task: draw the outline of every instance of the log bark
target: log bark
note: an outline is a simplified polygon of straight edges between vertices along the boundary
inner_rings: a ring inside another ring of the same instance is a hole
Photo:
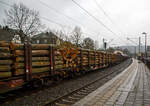
[[[11,44],[4,41],[0,41],[0,47],[9,47],[10,45]]]
[[[35,73],[39,73],[43,72],[50,71],[50,67],[43,67],[41,68],[32,68],[32,73],[34,74]],[[25,74],[25,70],[23,69],[18,69],[15,71],[15,75],[20,75]]]
[[[14,62],[11,60],[0,60],[0,68],[1,66],[2,65],[10,65]]]
[[[47,57],[45,56],[41,57],[43,56],[39,57],[32,57],[32,62],[40,62],[44,61],[42,62],[46,61],[50,61],[50,57],[48,55]],[[16,57],[15,61],[18,62],[24,62],[24,57]],[[60,56],[55,56],[55,61],[63,61],[63,58]]]
[[[0,65],[0,72],[6,72],[11,71],[11,66],[7,65],[6,66],[2,65],[4,66]]]
[[[63,61],[55,61],[55,65],[61,64],[65,64],[64,63]]]
[[[0,58],[6,58],[4,59],[9,58],[12,56],[10,53],[0,53]]]
[[[11,50],[7,47],[0,47],[0,52],[2,52],[9,53],[10,51]]]
[[[32,67],[39,67],[46,66],[50,66],[50,62],[32,62]],[[13,66],[13,68],[18,69],[25,68],[25,67],[24,63],[15,63]]]
[[[32,57],[32,62],[41,61],[49,61],[50,60],[49,57]],[[16,62],[24,62],[24,57],[16,57]]]
[[[55,47],[55,46],[51,44],[32,44],[31,47],[32,45],[32,50],[49,50],[49,48],[53,46],[54,49]],[[13,51],[14,50],[23,50],[24,48],[24,44],[19,44],[11,43],[10,45]]]
[[[56,70],[61,69],[65,67],[64,65],[56,65],[55,68]]]
[[[45,61],[43,62],[32,62],[32,67],[37,67],[50,66],[50,62],[49,61]],[[18,69],[25,68],[25,67],[24,63],[15,63],[13,66],[13,68]],[[56,67],[60,65],[64,65],[63,62],[64,61],[55,61],[55,67]]]
[[[11,72],[0,72],[0,78],[4,78],[11,77]]]
[[[49,51],[47,50],[32,50],[32,56],[44,56],[49,55]],[[15,50],[15,56],[24,56],[24,51],[22,50]]]

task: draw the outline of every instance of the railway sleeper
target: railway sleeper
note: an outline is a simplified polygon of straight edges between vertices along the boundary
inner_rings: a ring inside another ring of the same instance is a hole
[[[81,95],[76,93],[72,95],[75,97],[81,98],[85,95]]]
[[[72,98],[67,97],[66,99],[69,101],[75,102],[79,100],[80,99]]]
[[[63,102],[69,103],[73,103],[73,101],[71,100],[66,99],[62,99]]]
[[[79,91],[78,93],[77,91],[77,94],[82,95],[87,95],[89,93],[87,92],[83,92]]]
[[[59,75],[54,75],[56,76],[52,76],[54,77],[52,78],[54,82],[60,82],[63,78],[63,76]]]
[[[68,105],[60,103],[57,103],[56,101],[55,105],[60,106],[68,106]]]
[[[71,99],[79,100],[80,98],[72,96],[67,97]]]
[[[33,88],[37,88],[42,86],[43,85],[43,81],[40,79],[34,79],[29,82],[23,85],[23,88],[30,88],[28,89]]]
[[[50,78],[46,77],[48,78],[43,78],[43,83],[41,83],[45,85],[49,85],[55,82],[52,80],[54,79]]]

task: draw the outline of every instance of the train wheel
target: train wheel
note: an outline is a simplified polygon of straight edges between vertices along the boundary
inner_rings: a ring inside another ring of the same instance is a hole
[[[43,85],[51,85],[53,83],[52,79],[48,78],[45,78],[43,83],[45,84]]]
[[[60,75],[56,75],[55,77],[54,75],[54,79],[53,77],[54,81],[58,81],[57,82],[62,80],[62,77]]]
[[[70,75],[71,78],[74,78],[75,76],[74,72],[71,72]]]
[[[86,73],[85,70],[82,70],[81,73],[83,75]]]
[[[31,82],[25,84],[24,83],[23,88],[27,89],[31,89],[32,88],[31,84],[32,86]]]
[[[32,88],[37,88],[42,86],[42,81],[40,79],[36,79],[32,81],[32,86],[31,84]]]
[[[79,72],[75,72],[76,77],[77,76],[80,76],[82,74]]]

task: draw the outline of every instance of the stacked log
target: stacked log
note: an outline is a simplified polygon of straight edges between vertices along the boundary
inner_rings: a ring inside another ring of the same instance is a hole
[[[95,65],[98,66],[99,64],[99,57],[98,52],[95,52]]]
[[[86,50],[83,50],[79,52],[78,59],[78,64],[81,64],[83,66],[98,66],[103,63],[103,56],[101,52],[98,52]],[[82,51],[82,55],[81,53]],[[82,58],[82,62],[81,60]]]
[[[58,50],[54,49],[53,48],[54,52],[51,60],[50,58],[50,54],[51,56],[53,51],[50,51],[51,48],[52,50],[52,45],[48,44],[33,44],[31,45],[32,51],[32,72],[33,74],[36,73],[51,71],[50,70],[53,65],[53,69],[56,68],[54,69],[59,69],[63,68],[63,60]],[[15,70],[14,74],[15,76],[17,75],[21,75],[25,74],[25,60],[24,49],[24,45],[22,44],[11,44],[11,48],[13,52],[13,54],[15,61],[13,65],[14,70]],[[53,63],[50,63],[51,62]]]
[[[0,78],[6,78],[11,77],[11,66],[13,62],[12,63],[11,56],[9,47],[9,43],[2,41],[0,41]]]
[[[80,50],[78,55],[77,60],[78,63],[76,63],[80,66],[84,66],[88,65],[88,51],[84,51],[86,50],[82,51]]]
[[[113,64],[115,61],[115,57],[113,53],[112,55],[112,60],[111,60]]]
[[[80,54],[79,58],[80,57],[78,60],[80,61],[77,63],[83,66],[87,66],[88,64],[88,51],[84,50],[82,51],[80,51],[79,56]],[[82,54],[81,55],[81,53],[82,53]]]
[[[106,65],[107,61],[107,57],[105,56],[107,56],[105,52],[103,55],[103,64]]]
[[[109,57],[109,63],[112,63],[112,54],[110,52]]]
[[[55,70],[58,71],[61,69],[65,68],[63,57],[62,57],[60,52],[57,48],[55,51]]]
[[[4,42],[0,42],[0,78],[6,77],[10,77],[11,75],[16,76],[26,74],[25,69],[26,68],[25,63],[25,52],[24,48],[25,48],[24,44],[17,44],[11,43],[11,44]],[[45,72],[53,70],[54,71],[58,71],[65,68],[65,63],[63,58],[59,49],[58,49],[52,45],[48,44],[32,44],[31,47],[32,48],[31,55],[32,60],[31,61],[32,73],[36,73]],[[76,64],[78,66],[84,66],[82,67],[91,66],[98,66],[107,65],[108,63],[111,59],[115,59],[115,56],[110,56],[110,54],[100,52],[100,51],[79,50],[79,52],[77,58],[78,59],[73,60],[74,63],[72,64]],[[113,60],[116,61],[118,60]],[[53,47],[53,51],[52,49]]]

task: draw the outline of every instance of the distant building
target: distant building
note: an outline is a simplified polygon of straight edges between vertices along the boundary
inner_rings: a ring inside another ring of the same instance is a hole
[[[147,56],[150,57],[150,46],[147,46]]]
[[[114,53],[115,54],[125,55],[124,54],[123,52],[119,50],[115,50]]]
[[[5,41],[11,42],[11,41],[13,38],[15,34],[15,32],[7,27],[2,27],[4,28],[0,28],[0,40]]]
[[[147,46],[147,51],[150,51],[150,46]]]
[[[50,32],[45,32],[47,33],[41,33],[37,35],[35,35],[30,39],[32,39],[32,43],[37,44],[57,44],[55,43],[59,41],[57,41],[58,39],[58,38],[54,33]]]
[[[29,41],[32,41],[33,44],[58,44],[56,45],[60,44],[60,40],[58,38],[54,33],[50,32],[45,32],[47,33],[41,33],[37,35],[35,35],[31,38],[27,37],[26,39]],[[13,29],[11,29],[6,26],[6,27],[1,28],[0,26],[0,40],[4,41],[17,43],[21,43],[21,39],[19,35],[18,36],[18,31]]]
[[[12,38],[11,42],[16,43],[21,43],[21,39],[19,35],[14,35],[14,37]]]
[[[11,29],[6,26],[5,27],[1,28],[3,27],[0,27],[0,40],[4,41],[17,43],[21,43],[21,39],[19,35],[17,35],[17,30]]]

